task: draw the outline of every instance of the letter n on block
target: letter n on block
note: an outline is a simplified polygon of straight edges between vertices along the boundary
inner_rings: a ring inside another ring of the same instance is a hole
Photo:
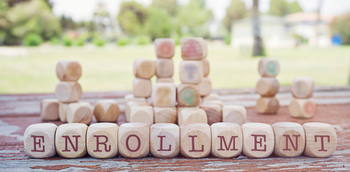
[[[262,123],[247,123],[242,125],[243,137],[244,142],[243,151],[243,155],[247,156],[251,158],[263,158],[267,157],[271,155],[274,149],[274,133],[272,128],[270,125]]]
[[[185,124],[181,125],[180,129],[181,145],[181,154],[186,157],[191,158],[201,158],[205,157],[209,155],[211,150],[211,130],[209,125],[208,124],[200,123],[192,123],[188,124]]]
[[[147,124],[143,123],[124,123],[119,127],[118,142],[119,152],[123,157],[128,158],[141,158],[147,156],[149,153],[149,127]]]

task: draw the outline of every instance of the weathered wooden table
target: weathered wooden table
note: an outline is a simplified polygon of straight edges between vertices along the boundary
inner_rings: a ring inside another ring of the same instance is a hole
[[[264,115],[257,113],[255,106],[256,101],[259,95],[255,94],[253,89],[240,89],[214,90],[213,92],[220,94],[225,104],[239,104],[247,107],[248,118],[248,122],[261,122],[271,124],[284,121],[296,122],[301,124],[313,121],[331,123],[337,130],[338,143],[336,151],[331,157],[325,158],[313,158],[302,156],[295,158],[280,158],[272,155],[271,157],[263,159],[251,159],[241,155],[239,157],[231,159],[222,159],[211,157],[200,159],[188,159],[180,156],[172,159],[162,159],[150,157],[139,159],[126,159],[119,156],[111,159],[95,159],[88,156],[77,159],[65,159],[58,156],[46,159],[33,159],[27,156],[24,150],[23,143],[23,135],[26,128],[30,124],[42,122],[39,115],[40,109],[40,100],[46,98],[54,98],[54,94],[33,94],[11,95],[0,95],[0,171],[58,170],[73,171],[83,171],[87,170],[106,171],[114,171],[118,170],[127,171],[155,171],[174,170],[178,171],[185,170],[203,171],[208,170],[212,171],[217,170],[247,171],[270,170],[295,171],[344,170],[350,171],[350,87],[316,87],[314,95],[314,99],[317,104],[317,115],[311,119],[297,119],[290,116],[288,110],[288,105],[292,98],[289,87],[283,87],[277,96],[282,106],[277,115]],[[124,110],[124,103],[123,96],[131,92],[109,92],[107,93],[84,93],[81,101],[85,101],[89,102],[93,105],[97,100],[104,99],[116,99],[120,105],[123,114]],[[125,118],[122,114],[117,123],[119,125],[125,122]],[[62,122],[53,121],[56,125]]]

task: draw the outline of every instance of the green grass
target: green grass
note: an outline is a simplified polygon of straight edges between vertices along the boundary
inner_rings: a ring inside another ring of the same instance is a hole
[[[145,46],[130,46],[123,47],[109,46],[101,48],[96,48],[91,46],[79,47],[44,46],[33,48],[28,48],[29,58],[12,58],[0,57],[0,93],[46,93],[53,92],[58,81],[55,72],[56,63],[62,59],[76,59],[81,62],[83,70],[83,77],[78,81],[82,84],[83,91],[108,91],[131,90],[133,77],[132,70],[134,58],[156,59],[153,45]],[[310,77],[314,79],[316,85],[322,85],[343,86],[348,84],[350,60],[350,47],[311,48],[303,47],[292,49],[267,49],[268,57],[279,58],[281,66],[281,71],[277,78],[282,86],[290,85],[293,77]],[[211,71],[210,76],[214,88],[231,88],[254,87],[259,76],[257,71],[257,67],[259,58],[254,58],[247,55],[243,55],[239,49],[234,49],[228,46],[209,45],[209,53],[208,58],[211,64]],[[180,47],[176,47],[176,54],[174,58],[175,66],[174,78],[176,83],[179,83],[178,72],[179,62],[181,61],[180,54]],[[155,77],[151,80],[155,81]]]

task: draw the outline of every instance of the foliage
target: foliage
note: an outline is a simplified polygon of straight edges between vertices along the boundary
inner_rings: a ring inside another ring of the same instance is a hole
[[[350,45],[350,13],[346,13],[346,14],[341,15],[337,17],[330,23],[331,29],[333,34],[340,34],[342,39],[342,44]]]
[[[39,46],[43,41],[40,35],[34,33],[30,33],[26,35],[23,40],[23,44],[27,46]]]
[[[151,43],[151,41],[149,37],[144,35],[139,35],[141,36],[137,36],[136,39],[136,44],[139,45],[146,45]]]
[[[92,41],[94,45],[100,47],[104,46],[106,42],[104,42],[106,41],[101,38],[97,36],[96,35],[93,39],[93,41]]]
[[[230,32],[231,31],[232,23],[235,20],[241,19],[247,16],[248,12],[248,11],[245,6],[245,3],[240,0],[231,0],[231,4],[230,5],[226,10],[226,14],[222,21],[222,22],[227,30]]]
[[[134,1],[123,1],[120,6],[119,14],[118,14],[117,18],[121,28],[122,29],[124,33],[131,35],[136,35],[142,33],[142,31],[143,25],[146,19],[146,8],[144,7],[140,4]]]
[[[227,34],[225,37],[224,42],[225,40],[226,45],[230,45],[231,43],[231,38],[232,40],[231,35],[232,34]]]
[[[270,3],[270,8],[268,12],[269,14],[279,16],[286,16],[286,15],[302,11],[302,9],[298,2],[296,1],[289,3],[285,0],[271,0]]]
[[[131,43],[130,39],[127,37],[122,37],[117,40],[117,45],[119,46],[123,46],[127,45]]]
[[[80,38],[76,40],[76,45],[79,46],[84,46],[85,45],[85,41],[87,40]]]
[[[172,25],[170,16],[163,10],[159,8],[149,8],[147,11],[147,18],[145,22],[145,28],[147,35],[151,37],[152,41],[153,40],[157,38],[169,38],[171,35],[172,30],[173,26]]]
[[[292,37],[296,39],[298,42],[299,43],[308,43],[309,40],[301,35],[295,33],[291,35],[293,36]]]
[[[154,7],[166,10],[167,13],[171,16],[175,16],[176,12],[177,12],[178,8],[177,0],[152,0],[152,2],[150,6],[153,7]]]
[[[175,44],[176,45],[180,45],[181,43],[181,37],[177,35],[173,35],[172,38],[173,40],[174,38]]]
[[[52,37],[50,40],[50,42],[51,44],[56,45],[60,43],[60,39],[56,37]]]
[[[63,38],[63,45],[69,47],[73,45],[73,41],[70,37],[66,36]]]

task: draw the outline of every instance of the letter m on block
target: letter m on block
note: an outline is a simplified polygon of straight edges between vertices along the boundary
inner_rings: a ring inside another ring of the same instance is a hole
[[[225,139],[225,137],[223,136],[218,136],[219,139],[220,137],[220,149],[217,150],[220,151],[225,151],[225,149],[223,149],[223,144],[225,147],[227,152],[228,150],[229,152],[231,145],[232,142],[232,147],[231,151],[235,150],[239,150],[235,148],[235,139],[239,136],[232,136],[230,139],[228,146],[227,145]]]

